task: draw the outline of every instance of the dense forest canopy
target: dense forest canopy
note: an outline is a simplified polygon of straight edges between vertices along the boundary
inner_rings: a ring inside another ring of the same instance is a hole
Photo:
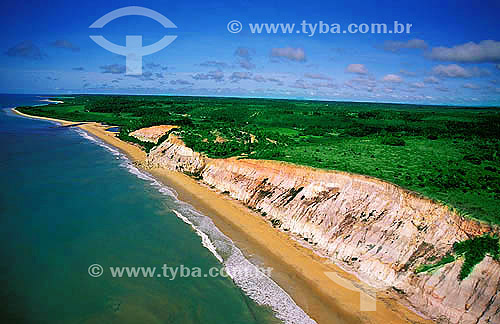
[[[148,150],[154,145],[140,142],[127,134],[142,127],[167,124],[180,126],[176,131],[188,146],[211,157],[218,158],[237,156],[244,158],[281,160],[320,168],[340,170],[374,176],[397,184],[453,206],[465,214],[480,219],[500,224],[500,157],[500,108],[457,107],[393,104],[264,99],[195,97],[82,95],[64,99],[64,104],[20,108],[21,112],[75,121],[97,121],[121,127],[120,137],[125,140],[139,142]]]

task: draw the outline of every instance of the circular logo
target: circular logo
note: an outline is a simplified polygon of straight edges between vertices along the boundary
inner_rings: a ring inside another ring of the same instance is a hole
[[[89,275],[93,277],[100,277],[103,273],[103,268],[101,265],[97,264],[91,264],[93,265],[89,266],[88,271]]]
[[[241,31],[243,27],[241,22],[237,20],[232,20],[227,24],[227,28],[230,33],[237,33],[241,32]]]
[[[156,43],[146,46],[142,46],[142,36],[138,35],[126,35],[126,46],[118,45],[109,41],[101,35],[91,35],[90,38],[97,44],[107,50],[118,55],[122,55],[126,57],[126,75],[142,75],[142,57],[148,55],[158,52],[167,46],[175,40],[177,36],[170,35],[166,35]],[[110,22],[118,18],[128,16],[142,16],[150,18],[160,23],[166,28],[178,28],[175,24],[163,15],[151,9],[137,6],[130,6],[114,10],[106,14],[94,22],[89,28],[98,29],[103,27]]]

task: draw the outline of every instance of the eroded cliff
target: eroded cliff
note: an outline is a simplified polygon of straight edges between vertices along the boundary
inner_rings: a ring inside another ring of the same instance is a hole
[[[356,273],[360,279],[379,289],[390,289],[397,292],[410,305],[430,318],[442,323],[500,323],[500,263],[488,256],[476,266],[472,274],[462,282],[457,279],[463,260],[448,264],[431,274],[425,273],[415,274],[415,269],[420,265],[442,257],[452,249],[453,243],[489,232],[498,233],[498,229],[460,216],[446,207],[392,184],[373,178],[340,172],[320,170],[271,161],[236,159],[210,159],[188,148],[172,133],[169,138],[150,152],[147,161],[150,166],[162,167],[187,173],[240,201],[250,208],[260,211],[262,215],[284,230],[307,241],[314,250],[326,256],[349,271]]]
[[[140,129],[130,133],[129,135],[138,139],[145,142],[158,143],[158,141],[162,136],[166,134],[171,130],[175,128],[176,128],[176,126],[168,125],[159,125]]]

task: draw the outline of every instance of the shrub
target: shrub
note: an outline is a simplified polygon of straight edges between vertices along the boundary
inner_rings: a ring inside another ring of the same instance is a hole
[[[382,144],[386,145],[395,146],[405,146],[406,144],[406,143],[402,138],[393,136],[394,135],[385,135],[382,140]]]
[[[498,260],[500,256],[499,243],[499,239],[495,236],[484,235],[460,242],[456,242],[453,247],[454,251],[457,256],[463,256],[465,259],[459,275],[459,279],[462,280],[466,278],[473,270],[475,266],[481,262],[487,254]]]
[[[476,155],[471,153],[472,154],[469,154],[465,155],[463,159],[470,162],[471,163],[476,165],[480,165],[482,161],[481,162],[481,158]]]
[[[463,257],[464,261],[458,279],[461,281],[468,277],[476,265],[482,261],[486,255],[489,255],[496,260],[500,260],[500,251],[499,238],[496,236],[492,236],[485,234],[485,235],[459,242],[455,242],[453,246],[453,254],[448,254],[439,261],[433,264],[423,264],[417,267],[415,273],[429,272],[435,270],[444,265],[454,261],[459,257]]]
[[[455,261],[455,257],[450,254],[446,254],[441,260],[436,263],[432,264],[423,264],[419,265],[415,271],[415,273],[419,273],[432,271],[437,269],[444,265],[452,262]]]

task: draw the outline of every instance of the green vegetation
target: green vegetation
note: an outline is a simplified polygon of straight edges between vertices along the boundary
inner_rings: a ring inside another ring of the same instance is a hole
[[[119,132],[118,136],[121,140],[139,144],[147,153],[156,146],[160,144],[164,141],[168,139],[169,136],[175,129],[170,130],[164,135],[159,138],[156,144],[155,143],[142,141],[134,137],[129,135],[129,133],[133,131],[128,128],[124,127],[125,128],[120,128],[120,132]]]
[[[499,237],[485,235],[460,242],[456,242],[453,247],[454,251],[457,256],[464,257],[464,262],[459,275],[459,279],[462,280],[466,278],[472,271],[475,266],[483,260],[486,255],[489,255],[495,259],[498,260],[500,256]]]
[[[386,134],[382,139],[382,144],[396,146],[405,146],[406,144],[406,143],[402,138],[398,137],[395,136],[391,134]]]
[[[415,273],[430,272],[432,272],[447,264],[452,262],[456,260],[455,256],[451,255],[452,254],[448,254],[445,256],[439,261],[433,264],[423,264],[418,267],[415,271]]]
[[[151,142],[148,142],[142,141],[132,136],[130,136],[128,131],[122,128],[121,128],[119,133],[118,136],[121,140],[130,142],[138,144],[148,153],[153,148],[157,145]],[[160,140],[159,143],[161,143]]]
[[[66,98],[64,104],[21,108],[24,113],[76,121],[97,121],[121,127],[120,138],[138,143],[149,150],[152,144],[140,143],[128,136],[131,131],[144,127],[163,124],[179,125],[177,133],[190,148],[215,158],[238,156],[245,158],[278,160],[320,168],[339,170],[368,175],[386,180],[452,206],[465,215],[500,225],[500,110],[496,108],[475,108],[365,103],[230,98],[143,96],[92,96]]]
[[[430,272],[434,271],[446,264],[450,263],[459,258],[465,258],[459,276],[459,280],[462,280],[468,277],[471,272],[473,271],[474,267],[482,261],[486,255],[490,255],[494,259],[499,260],[500,256],[500,242],[497,236],[484,235],[453,244],[453,253],[445,256],[439,261],[433,264],[421,264],[415,271],[415,273]]]

